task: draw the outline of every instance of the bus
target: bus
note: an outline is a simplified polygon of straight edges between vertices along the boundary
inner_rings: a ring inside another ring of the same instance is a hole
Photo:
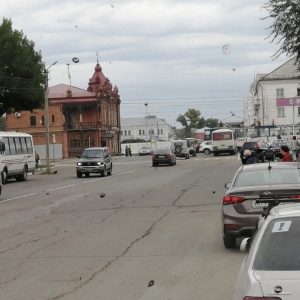
[[[232,155],[236,154],[237,149],[236,145],[235,134],[234,136],[234,131],[230,129],[219,129],[212,132],[212,144],[214,156],[218,156],[221,153],[228,153]]]
[[[0,131],[0,170],[2,174],[1,177],[3,185],[6,183],[8,179],[15,179],[18,181],[27,181],[27,174],[35,171],[35,154],[33,140],[31,135],[26,133],[5,131]]]

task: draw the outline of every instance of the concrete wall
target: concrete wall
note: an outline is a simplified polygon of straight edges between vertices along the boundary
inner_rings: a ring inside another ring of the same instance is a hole
[[[139,149],[143,146],[151,146],[154,150],[160,147],[169,147],[171,146],[171,142],[161,142],[151,143],[147,142],[149,143],[144,143],[122,144],[121,145],[122,154],[125,154],[125,147],[131,145],[132,147],[132,154],[138,154]]]

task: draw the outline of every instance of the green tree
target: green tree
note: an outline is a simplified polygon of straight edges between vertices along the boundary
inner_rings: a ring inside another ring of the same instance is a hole
[[[221,122],[217,119],[213,118],[208,118],[206,121],[206,126],[212,128],[219,127],[219,122]]]
[[[268,38],[271,38],[271,42],[277,41],[277,44],[280,44],[279,50],[274,54],[275,59],[276,58],[284,53],[289,56],[296,56],[296,60],[299,66],[300,62],[300,8],[299,1],[291,0],[280,1],[278,0],[268,0],[262,7],[267,10],[270,15],[263,19],[271,18],[275,20],[269,28],[271,32]]]
[[[0,28],[0,117],[5,113],[9,113],[15,111],[27,110],[30,111],[37,108],[41,108],[44,100],[44,77],[43,73],[44,69],[41,53],[34,50],[34,43],[28,40],[26,36],[24,36],[22,31],[12,30],[12,21],[4,18]]]
[[[191,108],[183,115],[180,114],[177,118],[176,121],[180,123],[186,128],[186,132],[185,133],[186,137],[190,137],[191,135],[191,129],[193,128],[197,128],[197,125],[200,119],[200,115],[201,115],[200,111],[192,108]]]

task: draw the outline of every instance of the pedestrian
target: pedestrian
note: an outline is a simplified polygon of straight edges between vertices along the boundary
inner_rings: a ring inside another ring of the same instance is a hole
[[[129,155],[132,156],[132,147],[133,146],[129,145]]]
[[[289,150],[288,146],[284,145],[282,145],[280,150],[282,157],[282,162],[293,162],[293,160],[290,154],[289,155]]]
[[[243,154],[244,155],[243,160],[243,164],[251,164],[260,163],[260,161],[257,157],[253,155],[251,151],[248,149],[246,149]]]
[[[128,157],[129,151],[128,145],[126,145],[125,149],[125,153],[126,157]]]
[[[297,159],[297,154],[300,144],[298,140],[297,141],[296,136],[293,136],[293,138],[291,144],[292,158],[295,163]]]
[[[37,152],[35,150],[35,165],[36,169],[38,169],[38,165],[39,165],[40,158]]]

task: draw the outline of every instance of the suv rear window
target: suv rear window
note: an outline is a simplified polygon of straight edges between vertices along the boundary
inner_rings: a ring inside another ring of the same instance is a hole
[[[300,248],[300,217],[290,217],[288,218],[272,220],[268,226],[260,243],[254,263],[254,269],[257,270],[283,271],[287,270],[294,271],[300,271],[300,262],[299,258]]]
[[[257,147],[257,143],[255,142],[245,142],[242,147],[242,148],[247,149],[253,149]]]

